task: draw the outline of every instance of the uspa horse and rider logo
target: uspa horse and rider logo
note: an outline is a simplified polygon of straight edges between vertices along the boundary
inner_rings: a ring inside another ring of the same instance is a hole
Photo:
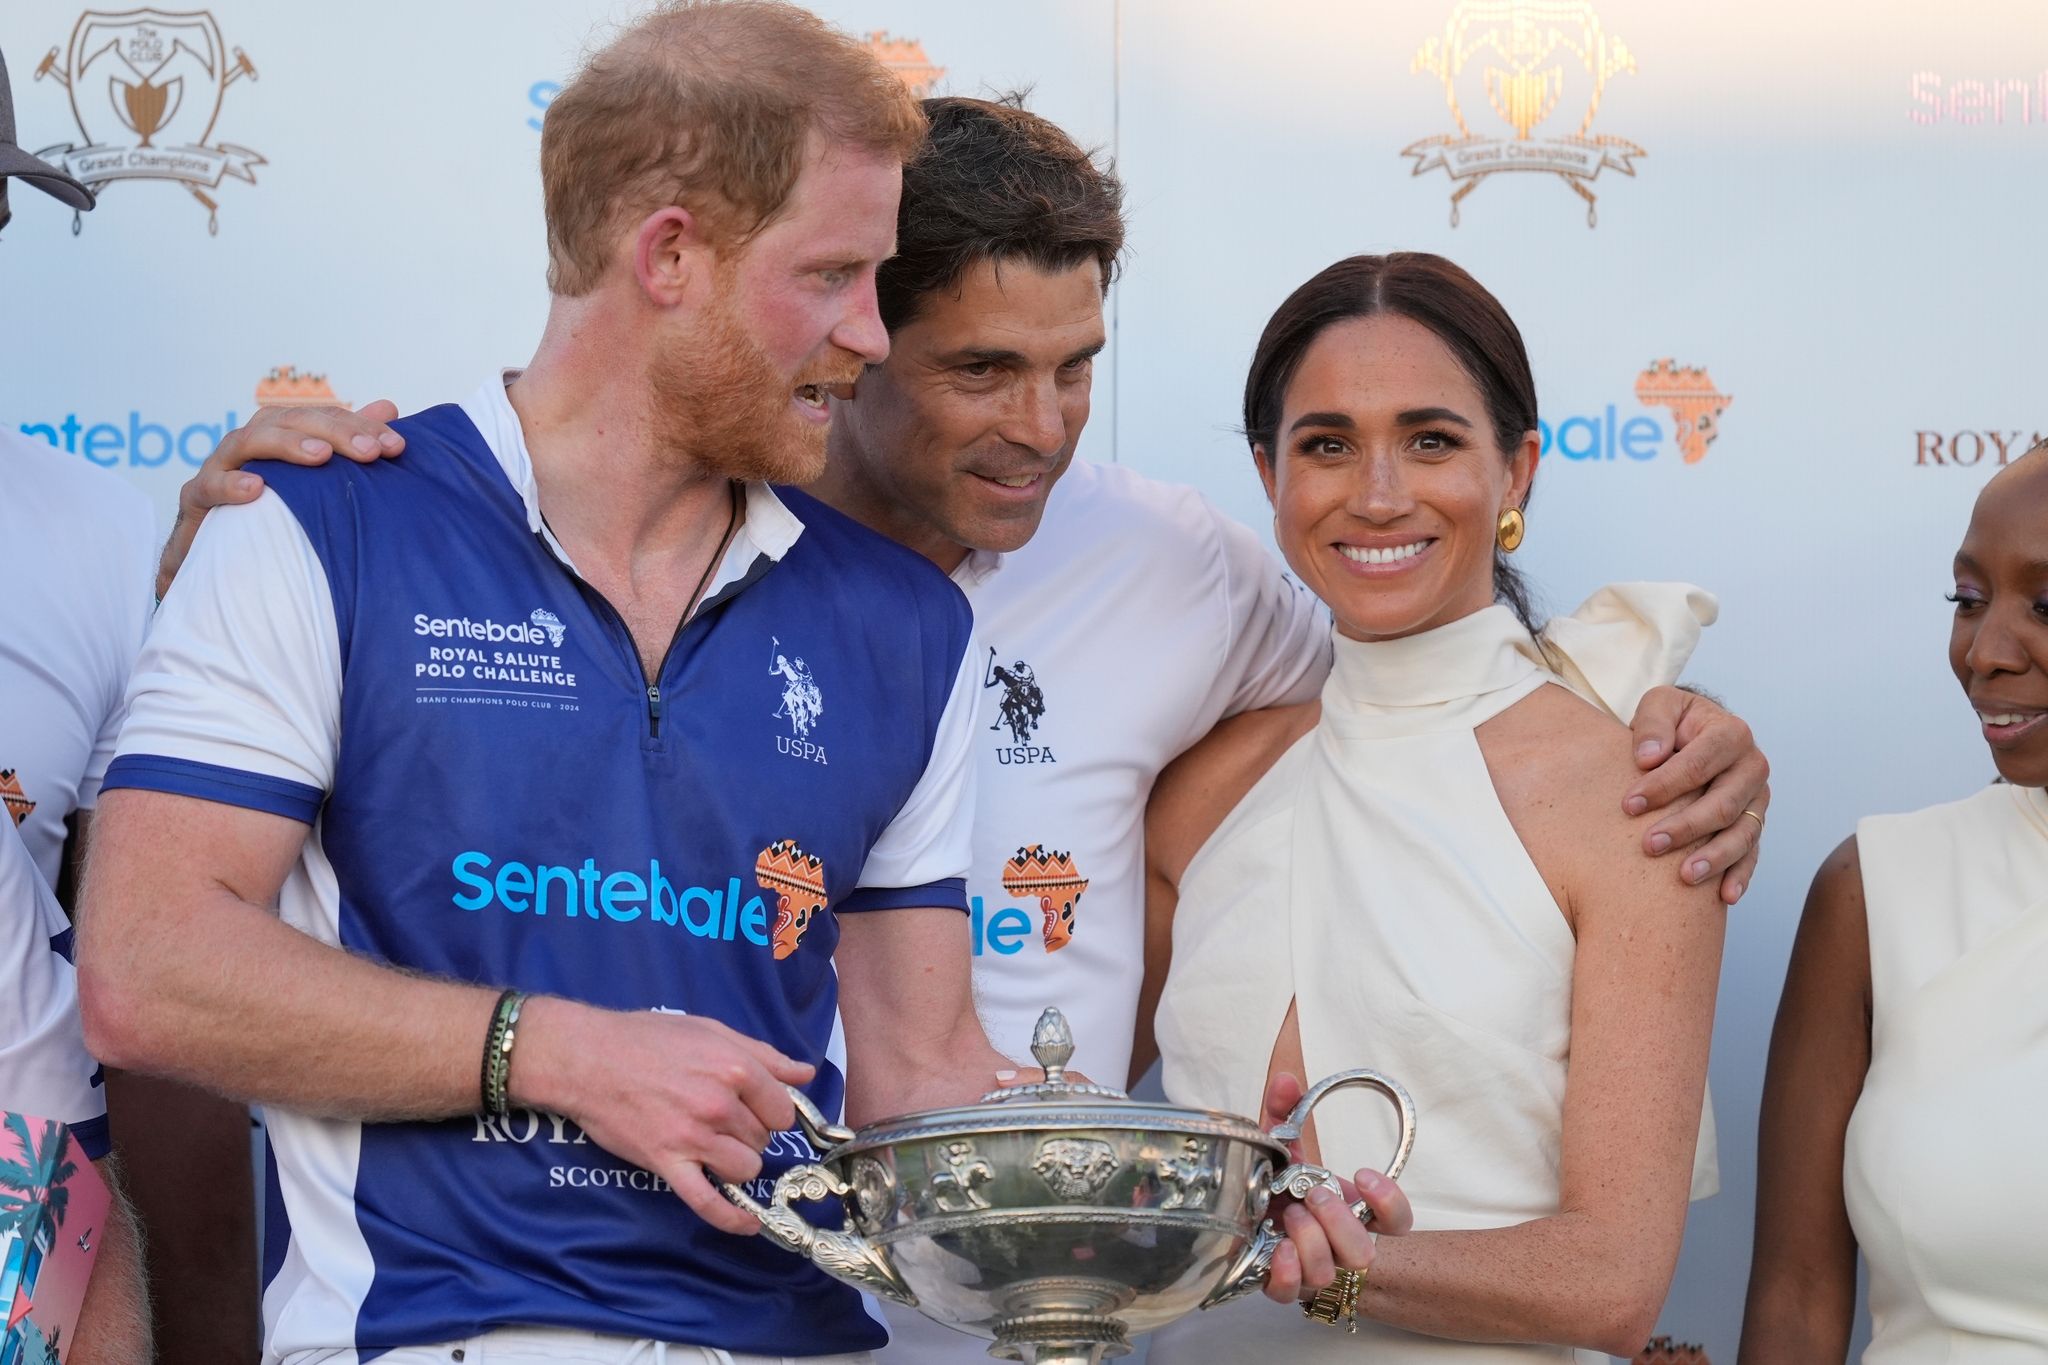
[[[783,651],[779,638],[772,637],[770,676],[782,680],[780,702],[772,717],[788,721],[791,734],[777,736],[778,752],[824,765],[828,762],[823,744],[811,737],[823,713],[822,690],[803,656],[791,656]]]
[[[998,760],[1003,765],[1056,762],[1050,746],[1031,742],[1046,713],[1046,698],[1033,668],[1021,659],[1006,665],[999,662],[996,650],[991,646],[984,676],[983,690],[1002,689],[996,706],[996,718],[989,731],[1009,731],[1012,743],[997,750]]]
[[[35,70],[36,80],[50,78],[65,88],[83,143],[49,146],[38,153],[98,193],[115,181],[158,180],[181,185],[208,213],[208,233],[218,234],[218,204],[213,194],[229,176],[255,184],[254,168],[265,164],[264,157],[238,144],[211,141],[228,90],[243,78],[257,79],[256,68],[240,47],[228,47],[210,11],[176,12],[144,8],[116,12],[87,11],[80,16],[63,53],[53,46]]]

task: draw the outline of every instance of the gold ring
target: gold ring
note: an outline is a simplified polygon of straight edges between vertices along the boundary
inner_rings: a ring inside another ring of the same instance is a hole
[[[1765,820],[1763,816],[1752,810],[1744,809],[1741,814],[1755,820],[1759,828],[1760,837],[1765,827]]]

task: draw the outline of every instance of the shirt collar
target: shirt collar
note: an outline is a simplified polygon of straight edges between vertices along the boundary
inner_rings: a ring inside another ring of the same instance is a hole
[[[509,367],[486,379],[461,406],[497,460],[509,483],[522,499],[530,530],[543,539],[562,564],[576,571],[572,560],[543,519],[532,461],[517,412],[510,403],[506,388],[521,372]],[[795,544],[804,530],[803,523],[766,482],[750,481],[745,484],[744,519],[705,594],[708,598],[746,575],[760,557],[779,562]]]
[[[953,582],[965,591],[971,591],[980,586],[990,577],[1002,568],[1006,558],[1005,553],[985,550],[972,550],[950,575]]]

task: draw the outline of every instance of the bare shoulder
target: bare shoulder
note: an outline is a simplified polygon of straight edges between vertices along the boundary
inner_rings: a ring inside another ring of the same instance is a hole
[[[1476,734],[1496,787],[1511,815],[1520,807],[1538,814],[1553,810],[1576,822],[1611,812],[1617,822],[1625,818],[1621,809],[1622,795],[1640,774],[1630,748],[1630,729],[1561,686],[1544,686],[1478,728]]]
[[[1479,728],[1477,737],[1504,810],[1566,915],[1576,926],[1578,910],[1594,893],[1607,900],[1611,892],[1668,909],[1696,901],[1703,908],[1719,905],[1716,886],[1688,887],[1677,876],[1679,854],[1653,859],[1643,852],[1642,839],[1662,813],[1629,816],[1622,808],[1623,797],[1640,776],[1628,727],[1558,685],[1540,689]]]
[[[1824,902],[1829,918],[1853,917],[1860,933],[1866,913],[1858,839],[1852,834],[1841,842],[1826,858],[1816,873],[1809,895],[1809,913]]]
[[[1789,999],[1796,985],[1806,990],[1847,991],[1862,998],[1867,1012],[1871,988],[1868,914],[1857,839],[1853,834],[1836,847],[1821,864],[1811,884],[1795,940],[1786,991]]]
[[[1146,823],[1147,861],[1152,872],[1175,885],[1189,862],[1227,816],[1288,749],[1315,726],[1320,714],[1320,701],[1247,712],[1220,722],[1208,735],[1172,762],[1156,780],[1148,806]]]

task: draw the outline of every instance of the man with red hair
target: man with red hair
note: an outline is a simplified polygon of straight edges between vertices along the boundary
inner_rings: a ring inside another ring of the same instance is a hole
[[[861,1358],[884,1337],[854,1291],[771,1245],[717,1183],[765,1187],[808,1152],[786,1086],[858,1119],[973,1098],[1005,1063],[984,1037],[969,995],[966,896],[972,710],[980,683],[965,598],[927,561],[794,490],[823,468],[832,393],[887,356],[874,272],[891,251],[902,168],[925,131],[918,107],[866,50],[791,5],[735,0],[664,6],[596,54],[553,103],[541,149],[552,308],[531,362],[394,426],[418,459],[265,470],[262,497],[208,519],[145,647],[100,818],[80,954],[87,1035],[102,1057],[264,1104],[270,1153],[265,1278],[266,1362]],[[820,702],[798,727],[760,666],[774,639],[804,661]],[[832,911],[774,939],[776,868],[817,883]]]

